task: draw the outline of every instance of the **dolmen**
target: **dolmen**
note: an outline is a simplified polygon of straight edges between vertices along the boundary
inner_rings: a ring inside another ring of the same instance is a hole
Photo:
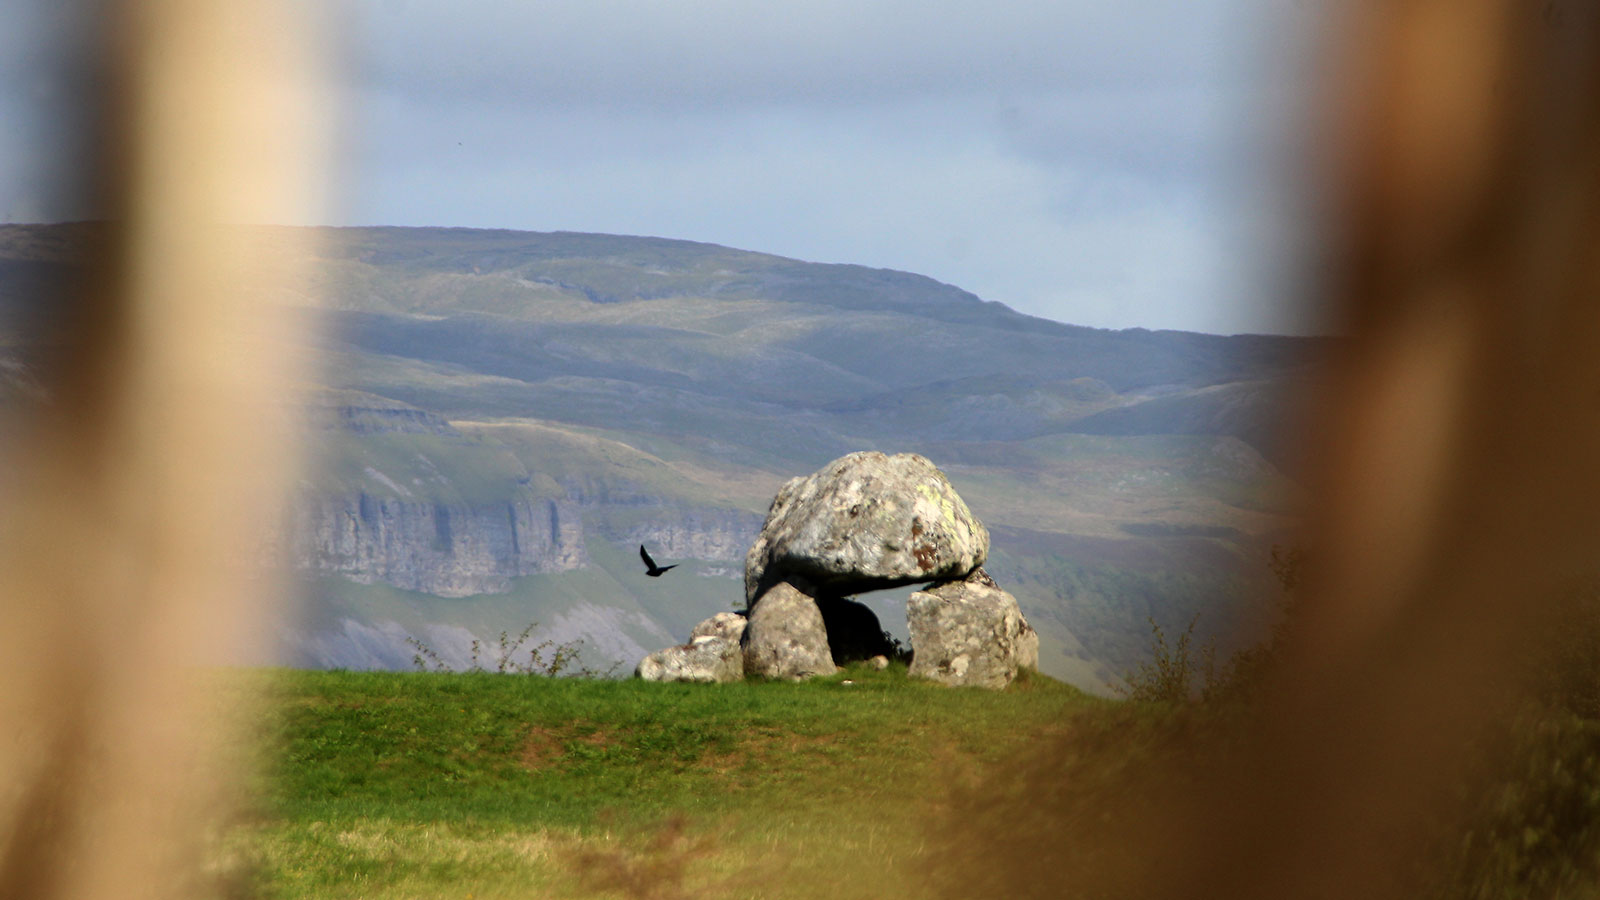
[[[989,535],[936,466],[921,455],[868,451],[845,455],[809,476],[792,479],[780,489],[744,564],[746,614],[720,613],[697,626],[687,644],[655,652],[639,663],[637,675],[650,680],[725,682],[752,676],[795,681],[835,672],[840,664],[884,656],[893,649],[875,614],[848,595],[915,584],[927,585],[908,598],[907,613],[912,654],[910,675],[951,685],[1004,689],[1023,668],[1037,668],[1039,641],[1011,594],[1001,589],[982,567],[989,550]]]

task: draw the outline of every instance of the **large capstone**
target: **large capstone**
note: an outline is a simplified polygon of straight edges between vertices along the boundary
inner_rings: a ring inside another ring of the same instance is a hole
[[[710,683],[725,683],[743,680],[744,675],[742,651],[738,641],[715,635],[705,635],[692,638],[688,644],[666,648],[649,655],[638,664],[636,675],[644,680]]]
[[[849,453],[808,477],[792,479],[777,493],[762,530],[747,555],[745,574],[746,602],[754,603],[771,586],[793,577],[804,579],[825,595],[838,596],[903,585],[961,579],[985,562],[990,541],[986,527],[973,515],[941,471],[920,454]]]
[[[986,575],[965,581],[946,583],[911,595],[907,602],[908,627],[914,654],[908,674],[953,686],[974,686],[1000,690],[1011,683],[1021,668],[1037,669],[1040,643],[1036,631],[1026,622],[1013,595],[996,587]]]
[[[764,592],[751,609],[742,637],[744,669],[745,673],[773,679],[798,680],[836,672],[822,615],[813,597],[791,582],[781,582]]]

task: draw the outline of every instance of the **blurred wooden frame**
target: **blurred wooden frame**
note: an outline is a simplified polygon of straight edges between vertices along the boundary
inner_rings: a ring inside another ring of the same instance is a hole
[[[291,273],[250,239],[244,224],[305,221],[314,199],[314,46],[299,4],[266,0],[128,0],[103,4],[101,95],[98,167],[86,176],[109,220],[105,252],[86,291],[50,301],[70,305],[68,339],[47,377],[52,400],[39,420],[4,423],[4,474],[0,476],[0,586],[6,624],[0,639],[0,896],[23,898],[170,898],[209,890],[197,881],[200,842],[220,800],[214,751],[227,725],[204,700],[200,665],[235,658],[266,584],[250,564],[274,522],[291,460],[282,390],[291,381],[286,322],[260,301]]]
[[[1319,111],[1332,155],[1321,173],[1329,203],[1320,288],[1352,338],[1319,406],[1310,560],[1288,673],[1235,778],[1192,808],[1172,811],[1188,836],[1166,896],[1250,898],[1389,896],[1430,835],[1426,817],[1461,783],[1464,747],[1503,706],[1493,701],[1516,689],[1519,656],[1542,651],[1533,641],[1575,586],[1600,582],[1600,6],[1578,0],[1371,0],[1331,12],[1341,26]]]

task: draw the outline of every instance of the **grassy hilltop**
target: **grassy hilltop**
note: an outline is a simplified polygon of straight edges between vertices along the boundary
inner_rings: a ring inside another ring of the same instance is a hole
[[[269,759],[243,817],[219,833],[206,855],[208,880],[218,896],[307,900],[411,898],[661,898],[1146,897],[1171,874],[1172,850],[1191,838],[1170,829],[1218,800],[1214,787],[1238,776],[1259,710],[1247,691],[1199,702],[1106,701],[1034,673],[999,693],[911,681],[899,665],[880,673],[860,666],[805,683],[747,682],[716,686],[509,676],[491,674],[277,671],[248,673],[242,689],[267,695],[255,732]],[[1589,897],[1600,883],[1600,721],[1594,716],[1591,658],[1552,671],[1591,675],[1576,691],[1521,704],[1462,751],[1459,784],[1434,807],[1415,810],[1427,839],[1390,872],[1392,895],[1431,898]]]
[[[324,898],[676,896],[677,888],[716,896],[865,897],[901,892],[927,863],[953,785],[973,782],[998,763],[1109,704],[1039,675],[998,694],[910,681],[901,666],[882,673],[858,667],[807,683],[746,683],[712,686],[455,674],[273,672],[264,735],[276,755],[262,787],[255,821],[233,830],[219,853],[238,889],[276,898]]]

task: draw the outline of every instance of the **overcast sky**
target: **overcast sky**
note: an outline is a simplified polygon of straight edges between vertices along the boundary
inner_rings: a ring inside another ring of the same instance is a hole
[[[706,241],[815,261],[855,263],[920,272],[1028,313],[1090,326],[1172,328],[1213,332],[1302,331],[1281,276],[1304,224],[1290,179],[1306,39],[1304,0],[1046,0],[1019,2],[948,0],[545,0],[535,3],[357,0],[331,14],[337,149],[324,221],[336,224],[444,225],[643,234]],[[33,8],[0,41],[0,219],[31,222],[81,217],[85,212],[51,189],[76,157],[59,149],[70,133],[70,81],[50,50],[74,30],[47,0],[0,0]]]

